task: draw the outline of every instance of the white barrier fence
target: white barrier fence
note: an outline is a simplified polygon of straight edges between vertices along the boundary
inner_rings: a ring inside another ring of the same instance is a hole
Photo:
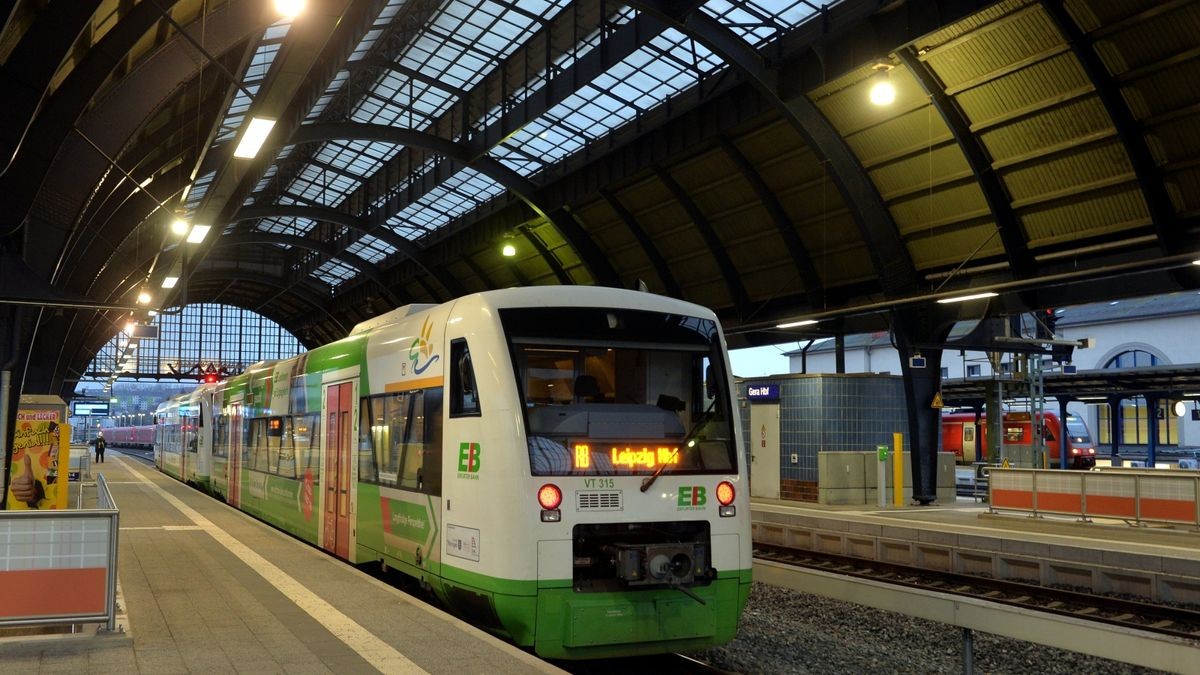
[[[0,626],[17,626],[96,622],[104,621],[110,631],[115,629],[119,512],[103,476],[97,477],[97,509],[34,511],[0,511]]]
[[[988,473],[989,506],[993,512],[999,510],[1075,516],[1085,520],[1094,517],[1115,518],[1138,524],[1151,522],[1190,525],[1200,529],[1200,471],[1074,471],[991,467]]]

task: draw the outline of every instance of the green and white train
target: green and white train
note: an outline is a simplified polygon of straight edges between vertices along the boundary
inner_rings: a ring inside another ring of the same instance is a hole
[[[591,287],[534,287],[483,292],[439,305],[407,305],[361,324],[347,338],[287,360],[258,363],[237,376],[167,401],[157,410],[156,463],[161,470],[354,564],[383,564],[416,578],[449,608],[469,621],[549,658],[589,658],[700,649],[732,640],[751,582],[749,485],[724,339],[714,313],[699,306],[646,293]]]

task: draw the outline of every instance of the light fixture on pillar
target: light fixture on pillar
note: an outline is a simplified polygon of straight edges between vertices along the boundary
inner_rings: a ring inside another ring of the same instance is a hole
[[[869,99],[875,106],[884,106],[892,104],[896,97],[896,88],[890,80],[890,71],[894,68],[891,64],[881,60],[873,66],[875,72],[870,79]]]

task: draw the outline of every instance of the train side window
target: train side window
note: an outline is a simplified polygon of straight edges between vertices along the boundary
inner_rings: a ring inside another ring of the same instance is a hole
[[[423,457],[424,441],[424,418],[423,395],[422,391],[414,391],[404,395],[404,399],[400,404],[404,409],[404,421],[403,430],[394,429],[396,440],[401,442],[398,453],[401,457],[400,487],[410,489],[418,489],[419,487]]]
[[[280,476],[296,479],[296,456],[294,440],[293,418],[285,417],[281,419],[282,433],[280,440],[278,467],[278,472]]]
[[[480,416],[481,412],[470,352],[466,340],[459,338],[451,341],[450,405],[450,417]]]
[[[292,431],[297,473],[304,477],[311,471],[314,482],[319,481],[319,459],[317,455],[319,451],[319,415],[303,415],[292,417]]]
[[[375,410],[378,406],[372,398],[365,397],[361,399],[360,407],[359,470],[359,480],[363,482],[377,483],[379,479],[377,456],[377,446],[373,441],[373,437],[381,431],[382,413]]]
[[[247,466],[255,471],[267,472],[269,468],[268,452],[267,419],[262,418],[250,420],[251,438],[251,456]]]
[[[436,496],[441,496],[442,480],[442,414],[443,410],[442,393],[440,389],[432,388],[425,390],[424,398],[425,436],[422,474],[419,486],[422,492]]]

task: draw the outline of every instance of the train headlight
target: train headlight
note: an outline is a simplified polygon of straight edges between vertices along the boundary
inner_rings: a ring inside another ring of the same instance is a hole
[[[542,509],[541,518],[542,522],[557,522],[561,521],[561,513],[558,509],[562,500],[562,494],[560,489],[554,484],[545,484],[538,491],[537,496],[538,502]]]

